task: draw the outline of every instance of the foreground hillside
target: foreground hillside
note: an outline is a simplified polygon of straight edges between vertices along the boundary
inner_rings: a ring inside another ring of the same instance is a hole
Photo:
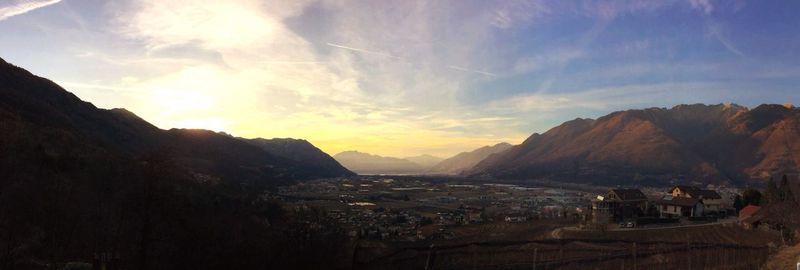
[[[792,106],[772,105],[762,105],[752,109],[735,105],[707,105],[678,105],[670,109],[656,108],[616,112],[597,119],[577,119],[566,122],[542,134],[534,134],[521,144],[485,159],[465,174],[475,176],[509,178],[547,178],[587,183],[620,184],[662,184],[676,181],[697,181],[703,183],[742,183],[750,181],[759,181],[771,175],[796,173],[800,158],[800,111]]]
[[[280,203],[265,196],[265,191],[278,184],[310,178],[349,175],[353,173],[331,163],[319,164],[315,161],[325,153],[313,152],[306,154],[280,152],[271,153],[246,141],[224,134],[203,130],[161,130],[124,109],[103,110],[81,100],[52,82],[0,60],[0,210],[0,269],[88,269],[92,261],[99,270],[101,264],[114,265],[122,269],[316,269],[332,266],[329,262],[338,260],[345,241],[335,226],[321,227],[313,224],[327,223],[312,213],[291,212],[283,208]],[[298,150],[314,148],[304,142]]]

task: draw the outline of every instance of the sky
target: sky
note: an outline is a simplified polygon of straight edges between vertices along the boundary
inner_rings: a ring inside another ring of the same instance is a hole
[[[790,103],[800,98],[800,15],[800,1],[710,0],[608,1],[494,1],[446,0],[428,1],[182,0],[0,0],[0,58],[54,81],[99,108],[126,108],[161,128],[204,128],[249,138],[305,138],[329,154],[350,150],[400,157],[428,154],[444,157],[499,142],[519,143],[535,132],[542,132],[573,118],[595,118],[617,110],[663,107],[686,103],[715,104],[729,102],[752,107],[762,103]]]

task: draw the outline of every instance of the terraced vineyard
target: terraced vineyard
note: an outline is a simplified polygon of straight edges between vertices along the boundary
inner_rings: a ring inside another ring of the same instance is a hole
[[[770,242],[779,240],[779,236],[773,233],[757,230],[746,230],[734,224],[726,224],[722,225],[714,225],[690,227],[671,228],[648,230],[612,231],[603,232],[585,231],[575,231],[565,230],[561,232],[562,238],[569,239],[602,240],[647,241],[679,242],[726,244],[730,244],[752,246],[762,246],[766,245]]]
[[[627,269],[758,269],[768,257],[768,243],[777,239],[773,234],[759,231],[746,231],[733,225],[725,226],[710,226],[641,231],[587,232],[569,232],[561,239],[479,242],[442,246],[408,246],[394,249],[370,247],[368,252],[357,252],[354,262],[357,269]]]

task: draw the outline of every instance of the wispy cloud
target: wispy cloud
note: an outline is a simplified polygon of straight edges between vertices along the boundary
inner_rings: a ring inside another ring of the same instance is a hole
[[[331,43],[326,43],[327,46],[353,51],[363,53],[381,56],[396,59],[402,59],[402,58],[386,53],[361,49],[343,45]]]
[[[674,102],[716,100],[700,98],[710,92],[725,97],[721,86],[696,83],[734,78],[739,80],[785,81],[798,75],[794,57],[778,58],[770,70],[743,62],[759,62],[773,54],[789,55],[791,43],[761,42],[736,31],[735,24],[705,25],[717,18],[726,23],[750,16],[722,17],[732,8],[717,1],[687,0],[634,1],[630,0],[584,1],[515,0],[507,1],[383,1],[379,3],[357,3],[335,0],[130,0],[106,2],[101,14],[92,18],[90,9],[77,9],[77,19],[100,23],[82,24],[91,35],[65,38],[52,44],[73,54],[60,60],[79,67],[52,77],[99,106],[127,107],[163,128],[179,126],[221,129],[245,137],[303,137],[330,152],[354,149],[380,154],[404,156],[426,152],[442,156],[511,138],[513,142],[567,117],[590,117],[609,110],[656,104],[660,106]],[[1,16],[22,13],[57,1],[0,0]],[[36,24],[66,28],[64,14],[37,18]],[[692,17],[675,26],[672,14]],[[48,36],[71,36],[71,31],[49,31]],[[2,26],[27,27],[10,20]],[[123,81],[127,75],[139,79]]]
[[[68,88],[72,88],[95,89],[100,90],[123,91],[135,91],[139,89],[129,87],[125,87],[113,85],[91,84],[82,83],[65,81],[59,81],[58,84],[63,87]]]
[[[729,93],[736,90],[719,83],[709,82],[682,82],[674,83],[637,84],[585,89],[574,91],[563,91],[567,93],[541,94],[524,94],[490,102],[487,107],[488,110],[504,113],[546,112],[570,109],[584,109],[606,111],[618,109],[652,105],[660,102],[669,101],[678,103],[687,102],[685,98],[700,98],[706,95]]]
[[[0,4],[0,21],[7,19],[11,17],[23,14],[41,8],[61,2],[61,0],[18,0],[14,1],[12,0],[11,3],[5,4],[6,5]]]
[[[694,8],[700,10],[706,14],[711,14],[712,10],[713,11],[714,7],[710,0],[689,0],[690,5]]]
[[[485,75],[491,77],[497,77],[497,75],[489,72],[477,70],[474,70],[456,66],[452,65],[446,66],[451,69],[456,70],[467,72],[475,73]]]
[[[727,36],[724,31],[724,27],[721,23],[711,20],[706,25],[706,35],[711,37],[715,39],[721,43],[728,51],[741,57],[745,57],[745,54],[737,48],[737,47]]]

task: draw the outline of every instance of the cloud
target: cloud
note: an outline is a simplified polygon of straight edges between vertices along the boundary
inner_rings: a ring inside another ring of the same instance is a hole
[[[265,2],[258,0],[135,0],[106,9],[113,13],[112,34],[123,40],[121,48],[80,51],[80,59],[93,59],[106,65],[134,73],[141,80],[81,83],[69,77],[69,86],[96,92],[122,90],[129,96],[129,108],[163,128],[192,126],[219,129],[244,137],[299,137],[309,139],[328,152],[354,149],[385,155],[413,155],[425,147],[427,153],[446,155],[509,139],[527,137],[532,119],[573,109],[596,111],[636,103],[636,96],[652,100],[643,85],[632,91],[631,97],[615,94],[631,85],[598,91],[596,77],[623,78],[667,72],[661,66],[626,66],[613,63],[596,69],[596,63],[607,64],[603,49],[594,42],[610,27],[619,27],[611,21],[622,16],[637,16],[674,6],[689,10],[689,0],[639,1],[476,1],[468,2],[426,1],[390,1],[358,3],[333,0],[309,1],[278,0]],[[660,39],[641,39],[617,50],[634,56],[662,45]],[[720,34],[712,36],[733,52],[741,52]],[[564,25],[576,22],[575,27],[547,31],[553,24]],[[562,91],[565,85],[575,86],[572,93]],[[476,99],[488,109],[469,103]],[[522,85],[532,89],[509,89]]]
[[[48,6],[61,2],[61,0],[15,0],[17,1],[12,0],[10,4],[4,5],[0,5],[0,21],[7,19],[14,16],[24,14],[31,11]]]
[[[545,51],[536,55],[522,58],[514,62],[511,75],[523,74],[538,71],[542,69],[561,68],[566,65],[587,55],[586,51],[580,48],[570,47],[561,47]]]
[[[705,27],[706,35],[711,37],[715,39],[721,43],[728,51],[741,57],[745,57],[745,54],[737,48],[724,32],[724,26],[720,23],[716,22],[712,20],[707,23]]]
[[[116,86],[97,84],[90,84],[74,82],[63,81],[59,81],[58,84],[63,87],[68,88],[77,88],[90,89],[109,90],[117,92],[133,91],[137,90],[134,88],[130,88],[126,87]]]
[[[217,1],[201,0],[197,1],[181,0],[153,1],[145,0],[132,4],[133,13],[118,22],[121,26],[121,32],[131,38],[141,39],[147,41],[149,49],[157,49],[165,47],[190,43],[197,44],[205,48],[233,48],[252,45],[258,42],[270,42],[275,36],[279,22],[275,21],[273,17],[262,12],[262,4],[257,1]]]
[[[524,0],[522,1],[509,1],[499,2],[501,5],[494,10],[492,18],[490,22],[491,25],[501,29],[507,29],[512,27],[521,23],[527,23],[536,18],[542,17],[551,13],[552,11],[543,1],[533,0]]]
[[[455,70],[474,73],[485,75],[491,77],[497,77],[497,75],[489,72],[477,70],[473,70],[465,68],[452,65],[449,65],[448,68]]]
[[[466,83],[492,79],[495,75],[486,69],[499,61],[494,55],[477,56],[475,52],[488,42],[494,28],[488,15],[463,21],[456,29],[436,29],[437,20],[454,10],[446,4],[423,2],[394,2],[377,5],[347,5],[333,1],[310,2],[276,1],[267,5],[254,0],[211,1],[165,0],[143,0],[117,10],[116,20],[114,30],[118,36],[144,44],[145,55],[138,59],[107,57],[101,53],[80,54],[85,57],[103,57],[104,62],[135,68],[157,67],[165,73],[126,84],[73,84],[89,91],[136,88],[132,110],[163,128],[195,126],[217,130],[222,129],[241,137],[299,137],[311,140],[328,152],[354,149],[389,155],[413,155],[422,148],[434,147],[433,154],[446,155],[497,142],[502,136],[487,139],[486,134],[503,130],[489,127],[502,119],[490,116],[472,115],[463,111],[456,97]],[[308,34],[312,29],[290,25],[291,20],[315,21],[318,17],[306,12],[315,8],[327,11],[324,34]],[[185,50],[218,56],[219,61],[188,55]],[[444,123],[459,123],[461,129],[437,130]],[[418,121],[421,111],[432,116],[426,121]],[[416,140],[426,141],[426,145],[413,145]],[[448,31],[460,31],[454,36]]]
[[[711,14],[712,10],[713,11],[714,7],[710,0],[689,0],[691,7],[700,10],[706,14]]]
[[[337,48],[344,49],[357,52],[375,55],[391,58],[398,59],[402,59],[400,58],[387,53],[378,52],[362,49],[355,48],[343,45],[336,44],[332,43],[326,43],[326,45]]]
[[[643,106],[651,106],[658,104],[673,102],[677,104],[694,99],[694,102],[701,102],[696,99],[712,94],[729,93],[735,89],[726,88],[723,84],[711,82],[690,82],[670,83],[635,84],[583,89],[551,94],[523,94],[493,101],[486,106],[488,110],[505,113],[549,112],[561,110],[577,110],[586,109],[596,111],[608,111]]]

